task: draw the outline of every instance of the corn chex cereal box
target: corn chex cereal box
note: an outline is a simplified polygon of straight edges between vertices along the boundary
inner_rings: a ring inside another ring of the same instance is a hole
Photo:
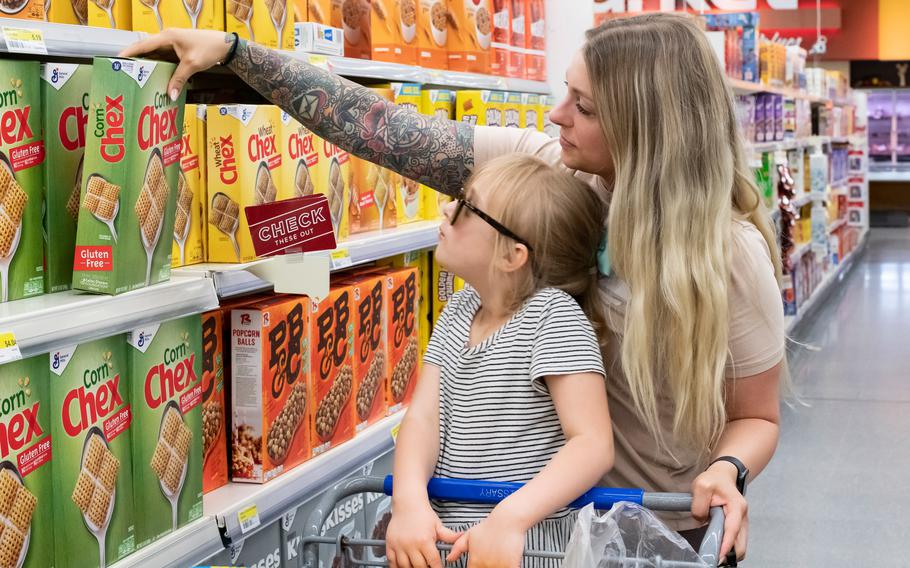
[[[450,16],[448,34],[449,69],[453,70],[480,73],[490,73],[490,55],[493,26],[490,0],[446,0]]]
[[[308,418],[312,404],[309,386],[310,343],[308,335],[309,319],[309,299],[304,296],[278,296],[231,310],[231,368],[233,421],[232,446],[232,480],[236,482],[264,483],[308,459],[310,451]]]
[[[387,361],[387,371],[389,378],[387,395],[388,413],[392,414],[406,407],[412,397],[417,378],[420,333],[419,316],[419,270],[414,267],[389,270],[384,276],[385,329]]]
[[[310,333],[311,377],[313,400],[311,419],[311,435],[313,455],[317,455],[352,438],[354,434],[354,406],[351,402],[357,389],[353,377],[354,323],[352,292],[349,286],[343,283],[332,284],[329,295],[321,301],[310,300]]]
[[[448,69],[448,35],[449,31],[448,12],[445,0],[418,0],[417,25],[417,64],[422,67],[436,69]]]
[[[455,91],[444,89],[423,89],[421,93],[421,101],[420,112],[426,115],[444,119],[454,120],[456,116],[455,110],[456,96]],[[424,220],[435,220],[442,217],[445,204],[451,201],[450,197],[427,186],[420,185],[421,213]]]
[[[199,314],[131,330],[127,335],[133,421],[131,437],[133,459],[134,505],[136,509],[135,532],[138,547],[144,546],[165,534],[202,517],[202,441],[201,324]]]
[[[205,163],[204,148],[205,139],[200,134],[200,124],[198,118],[196,105],[185,105],[181,136],[180,165],[177,187],[177,206],[173,234],[172,257],[172,266],[187,266],[205,261],[204,239],[203,235],[205,228],[202,216],[202,204],[205,200],[204,188],[202,184],[202,169],[200,165]]]
[[[315,182],[319,175],[321,139],[286,112],[281,111],[281,143],[283,154],[278,200],[311,195],[315,193]]]
[[[132,25],[132,19],[131,15],[132,7],[132,0],[87,0],[88,26],[113,29],[129,30]]]
[[[525,93],[522,95],[520,128],[524,128],[542,131],[542,118],[540,102],[541,95]]]
[[[43,128],[46,136],[45,146],[47,157],[44,163],[45,259],[45,291],[49,293],[70,289],[72,281],[73,261],[83,168],[86,130],[89,114],[89,96],[92,66],[62,63],[47,63],[41,69],[42,87]]]
[[[92,81],[80,207],[74,258],[73,288],[109,294],[117,294],[167,280],[170,276],[173,229],[177,194],[183,113],[183,96],[172,102],[167,93],[167,84],[176,65],[143,60],[95,58],[92,73]]]
[[[55,509],[53,499],[51,412],[50,390],[46,355],[0,365],[0,553],[0,565],[29,568],[42,568],[54,565],[54,525],[52,521]]]
[[[504,126],[503,118],[506,98],[506,93],[500,91],[480,90],[463,90],[457,92],[456,108],[457,120],[476,126]]]
[[[42,131],[42,115],[40,70],[38,62],[5,60],[0,63],[0,185],[0,284],[3,302],[44,294],[44,245],[42,233],[42,198],[44,179],[45,146]]]
[[[337,146],[323,139],[315,139],[317,146],[320,146],[320,164],[317,170],[317,176],[315,186],[316,193],[326,194],[329,204],[330,212],[335,232],[336,240],[340,242],[346,239],[350,233],[350,212],[352,203],[351,174],[351,166],[352,156]]]
[[[380,274],[366,273],[352,276],[344,282],[350,285],[354,323],[353,328],[354,351],[352,365],[356,389],[354,410],[355,414],[355,431],[358,432],[387,415],[385,388],[387,380],[386,369],[386,356],[383,343],[383,326],[384,306],[383,279]]]
[[[51,402],[51,425],[54,478],[54,525],[56,564],[58,568],[110,565],[136,550],[131,432],[132,411],[125,338],[120,334],[108,338],[52,350],[49,355]]]
[[[131,10],[132,26],[133,31],[144,32],[152,34],[158,33],[167,28],[180,28],[224,30],[224,13],[225,5],[224,1],[200,0],[132,0]]]
[[[54,23],[87,25],[88,16],[88,6],[89,0],[67,0],[58,2],[51,2],[49,6],[45,3],[46,13],[46,21]]]
[[[280,145],[280,112],[277,107],[266,105],[220,105],[209,107],[207,115],[207,163],[208,258],[209,262],[247,262],[256,258],[244,210],[246,206],[276,202],[282,157]]]
[[[228,481],[226,418],[225,406],[226,398],[224,357],[226,352],[224,344],[225,330],[224,313],[222,309],[217,309],[201,315],[202,337],[201,359],[202,363],[202,456],[203,463],[202,478],[203,493],[207,493],[225,485]]]
[[[253,41],[271,49],[293,50],[293,39],[294,17],[292,0],[225,0],[225,29],[227,33],[236,32],[241,38]]]
[[[523,93],[510,92],[505,94],[505,101],[503,105],[503,126],[510,128],[522,128],[523,100]]]

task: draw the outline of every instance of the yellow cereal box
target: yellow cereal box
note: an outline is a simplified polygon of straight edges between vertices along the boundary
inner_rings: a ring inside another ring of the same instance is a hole
[[[315,181],[318,176],[317,169],[320,163],[320,155],[319,148],[322,142],[319,138],[286,112],[281,111],[281,142],[283,154],[278,199],[281,200],[315,194]]]
[[[345,240],[349,234],[349,215],[351,194],[350,183],[351,156],[343,150],[323,139],[315,139],[320,150],[319,160],[320,164],[316,171],[317,177],[314,185],[317,193],[325,194],[327,197],[337,242]]]
[[[448,41],[449,69],[454,70],[481,73],[489,73],[490,65],[490,54],[493,27],[490,0],[448,0],[447,6],[450,14]]]
[[[454,120],[456,116],[455,109],[456,95],[454,91],[442,89],[423,89],[421,95],[421,113],[427,115],[441,118]],[[439,219],[443,214],[443,208],[445,204],[451,201],[450,197],[431,188],[421,185],[420,194],[422,214],[424,219],[431,220]]]
[[[491,126],[504,126],[503,118],[505,107],[506,93],[500,91],[480,90],[463,90],[457,92],[457,102],[456,106],[457,120],[476,126],[480,125]]]
[[[431,305],[429,318],[432,326],[437,321],[444,308],[455,292],[462,290],[465,284],[463,280],[447,270],[439,264],[434,255],[432,255],[430,260],[432,267],[429,292],[425,295],[429,296]]]
[[[250,40],[272,49],[293,50],[293,9],[292,0],[225,0],[225,31],[237,33],[241,38]]]
[[[46,12],[46,21],[53,23],[86,25],[88,20],[88,0],[66,0],[62,1],[51,2],[49,6],[45,4],[44,8]]]
[[[401,176],[387,169],[351,155],[349,180],[350,194],[350,233],[355,234],[374,230],[391,228],[397,226],[396,196],[402,183]]]
[[[540,101],[541,96],[536,94],[522,93],[521,113],[520,128],[524,128],[542,131],[542,117]]]
[[[207,105],[199,104],[196,106],[197,134],[199,142],[199,168],[200,172],[199,181],[200,208],[202,221],[203,251],[203,258],[207,259],[208,241],[208,232],[206,228],[206,219],[208,218],[207,199],[207,159],[206,154],[207,142],[207,126],[206,122],[207,116]]]
[[[174,27],[181,28],[224,30],[223,12],[224,8],[224,3],[220,1],[206,0],[132,0],[132,7],[131,12],[133,30],[156,34],[166,28]]]
[[[86,0],[87,4],[88,24],[89,26],[113,29],[130,30],[132,25],[131,13],[132,9],[131,0]]]
[[[188,104],[185,108],[181,145],[181,169],[178,175],[177,208],[173,237],[172,267],[201,263],[205,260],[203,234],[205,229],[202,214],[202,203],[205,199],[201,182],[200,162],[204,161],[204,153],[200,151],[204,141],[199,135],[199,125],[196,105]]]
[[[306,0],[307,8],[307,21],[314,22],[325,25],[332,25],[332,16],[333,4],[332,0]]]
[[[417,64],[424,68],[443,69],[448,69],[448,53],[447,44],[449,27],[447,16],[448,12],[445,0],[419,0],[417,18]]]
[[[551,122],[549,117],[551,110],[556,103],[555,95],[540,96],[540,110],[539,112],[540,120],[539,124],[542,131],[555,138],[559,136],[559,126]]]
[[[213,262],[248,262],[256,258],[244,210],[246,206],[276,201],[282,158],[279,135],[280,113],[278,107],[266,105],[219,105],[211,107],[207,121],[207,152],[208,166],[207,205],[208,261]]]
[[[523,93],[511,92],[505,94],[505,101],[503,105],[503,126],[511,128],[523,128]]]

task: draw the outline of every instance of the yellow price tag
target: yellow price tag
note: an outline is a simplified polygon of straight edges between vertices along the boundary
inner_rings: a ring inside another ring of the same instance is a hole
[[[353,262],[347,249],[336,249],[330,253],[331,261],[331,266],[332,270],[338,270],[352,266]]]
[[[327,57],[322,55],[310,54],[308,58],[309,63],[322,69],[328,70],[328,61]]]
[[[14,334],[11,332],[0,332],[0,363],[4,363],[21,359],[22,358],[21,353]]]
[[[38,29],[20,28],[9,27],[3,26],[2,31],[7,50],[12,53],[48,54],[42,31]]]
[[[256,505],[254,504],[243,509],[238,512],[238,518],[240,525],[242,534],[245,534],[259,526],[260,522]]]

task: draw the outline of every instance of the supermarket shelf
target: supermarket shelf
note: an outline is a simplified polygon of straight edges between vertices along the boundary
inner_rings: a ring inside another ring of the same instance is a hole
[[[881,171],[869,170],[866,175],[868,181],[873,182],[910,182],[910,171]]]
[[[800,306],[796,316],[785,316],[785,333],[790,336],[796,328],[821,302],[835,282],[839,282],[844,279],[854,264],[855,260],[862,252],[867,243],[868,230],[864,230],[854,251],[845,257],[842,262],[824,276],[821,282],[806,301]]]
[[[809,100],[811,103],[824,104],[831,101],[829,99],[813,96],[797,90],[786,88],[772,86],[759,83],[745,81],[732,78],[727,78],[731,87],[736,94],[768,93],[782,95],[789,98]]]
[[[797,264],[803,256],[811,250],[812,246],[811,241],[797,246],[790,256],[792,264]]]
[[[794,207],[798,208],[808,204],[813,201],[825,201],[825,195],[818,192],[806,192],[793,199],[792,203]]]
[[[115,296],[101,295],[72,291],[44,295],[8,303],[0,304],[0,331],[14,333],[23,357],[47,352],[54,347],[73,344],[121,333],[138,326],[200,312],[217,307],[218,299],[211,281],[205,278],[175,276],[170,281]]]
[[[842,227],[847,223],[847,219],[843,218],[835,221],[829,225],[827,231],[829,235],[833,233]]]
[[[163,566],[196,566],[225,548],[216,519],[212,516],[205,516],[178,530],[144,547],[111,566],[110,568],[159,568]]]
[[[761,143],[755,143],[747,144],[747,149],[759,153],[765,153],[779,151],[785,151],[814,146],[823,146],[832,142],[832,138],[825,136],[811,136],[802,138],[780,141]]]
[[[96,56],[115,56],[125,47],[149,35],[139,32],[87,27],[78,25],[56,24],[37,21],[0,18],[0,27],[41,30],[49,57],[65,57],[88,58]],[[9,52],[5,36],[0,32],[0,51]]]

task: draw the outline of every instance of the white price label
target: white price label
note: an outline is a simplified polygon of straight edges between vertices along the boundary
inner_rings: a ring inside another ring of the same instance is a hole
[[[256,528],[260,525],[260,521],[256,505],[254,504],[238,512],[238,518],[242,534],[244,534]]]
[[[15,337],[12,332],[2,332],[0,335],[0,364],[14,361],[22,359],[21,353]]]
[[[3,26],[2,31],[8,52],[13,53],[41,54],[46,56],[48,53],[42,31],[37,29],[19,28],[9,27]]]
[[[340,270],[352,266],[353,262],[347,249],[337,249],[331,253],[331,270]]]

